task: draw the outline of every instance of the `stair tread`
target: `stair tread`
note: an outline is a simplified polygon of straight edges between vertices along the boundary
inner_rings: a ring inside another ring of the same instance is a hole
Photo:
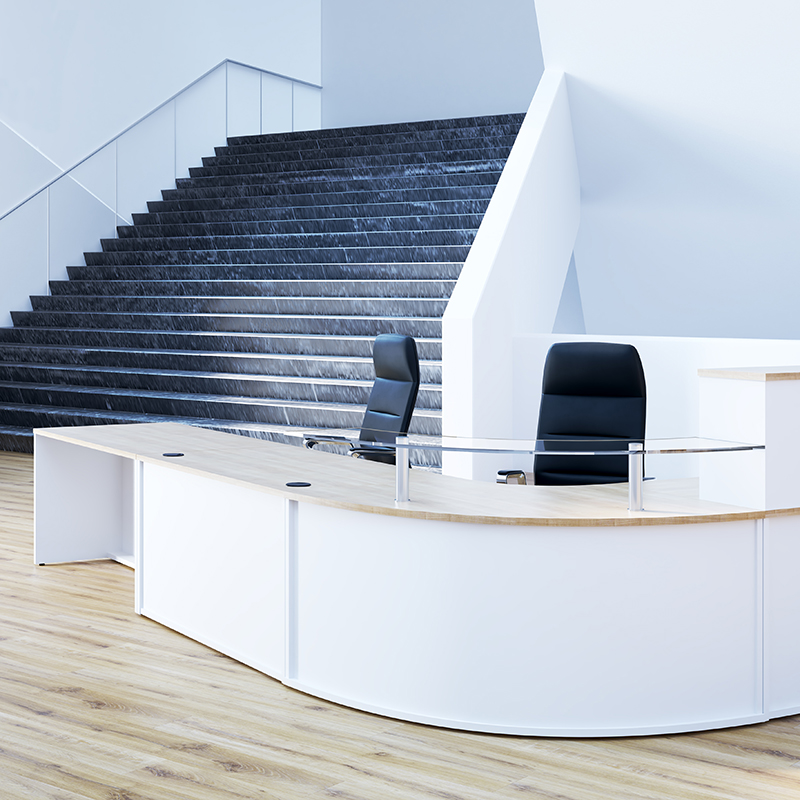
[[[13,328],[0,328],[0,447],[31,448],[30,426],[172,421],[297,443],[287,432],[359,425],[373,380],[372,343],[379,332],[404,332],[416,337],[423,379],[411,430],[441,431],[441,318],[525,115],[509,114],[232,138],[153,201],[98,252],[85,253],[84,264],[67,267],[68,280],[51,282],[49,295],[31,297],[32,311],[12,311]]]

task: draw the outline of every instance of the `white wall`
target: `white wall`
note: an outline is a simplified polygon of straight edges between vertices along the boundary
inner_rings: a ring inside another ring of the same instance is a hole
[[[547,70],[542,78],[443,317],[443,434],[472,437],[513,437],[513,409],[516,387],[513,345],[516,336],[528,333],[549,333],[554,328],[580,220],[580,191],[565,76],[557,70]],[[471,478],[485,469],[487,458],[460,457],[446,458],[445,467],[449,473]]]
[[[533,0],[404,0],[400,2],[376,2],[372,0],[324,0],[322,21],[323,31],[322,80],[324,86],[323,125],[329,127],[372,124],[525,111],[528,106],[543,69]]]
[[[0,213],[9,209],[64,169],[69,168],[223,60],[229,59],[319,85],[321,69],[321,0],[232,0],[225,4],[201,0],[141,0],[133,5],[105,0],[36,0],[23,3],[4,3],[0,37],[0,123]]]
[[[766,0],[755,5],[746,1],[674,0],[668,3],[643,3],[639,0],[536,0],[544,63],[567,73],[582,191],[581,225],[575,253],[586,331],[599,333],[800,338],[800,317],[796,310],[800,276],[800,109],[796,99],[800,73],[800,50],[797,46],[800,6],[792,0]]]

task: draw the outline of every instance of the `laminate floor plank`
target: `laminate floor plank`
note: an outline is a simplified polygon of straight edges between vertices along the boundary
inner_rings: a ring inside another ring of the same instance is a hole
[[[302,694],[133,612],[133,571],[111,561],[34,566],[32,457],[0,452],[0,799],[5,800],[276,800],[522,800],[796,800],[800,795],[800,716],[742,728],[681,735],[591,740],[542,739],[451,731],[396,721],[348,709]]]

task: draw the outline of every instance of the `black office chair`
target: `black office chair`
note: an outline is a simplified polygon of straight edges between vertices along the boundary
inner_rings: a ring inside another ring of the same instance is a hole
[[[644,442],[646,409],[646,386],[644,373],[638,352],[633,345],[592,342],[573,342],[552,344],[545,361],[537,439],[546,440],[545,449],[574,450],[625,450],[627,442]],[[583,485],[628,482],[628,457],[624,455],[610,456],[558,456],[536,455],[534,459],[534,482],[538,485]],[[525,483],[524,474],[518,470],[498,471],[498,482],[507,482],[512,476]],[[621,441],[592,441],[599,439],[616,439]]]
[[[359,446],[351,445],[350,456],[391,464],[395,464],[395,437],[407,433],[415,405],[420,382],[419,360],[415,341],[412,337],[395,334],[382,334],[376,337],[373,348],[373,360],[376,377],[368,401],[359,437]],[[321,442],[336,443],[336,437],[315,436],[311,435],[305,437],[305,444],[308,449]]]

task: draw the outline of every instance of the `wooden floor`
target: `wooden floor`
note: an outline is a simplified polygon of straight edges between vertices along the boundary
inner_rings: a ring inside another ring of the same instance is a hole
[[[120,800],[194,800],[240,798],[379,800],[434,798],[441,800],[506,800],[512,798],[546,798],[550,800],[627,800],[646,798],[730,798],[743,799],[800,798],[800,717],[732,730],[636,739],[576,740],[537,739],[454,732],[380,718],[310,698],[133,613],[133,572],[113,562],[37,567],[32,564],[32,458],[26,455],[0,452],[0,799],[30,798]]]

